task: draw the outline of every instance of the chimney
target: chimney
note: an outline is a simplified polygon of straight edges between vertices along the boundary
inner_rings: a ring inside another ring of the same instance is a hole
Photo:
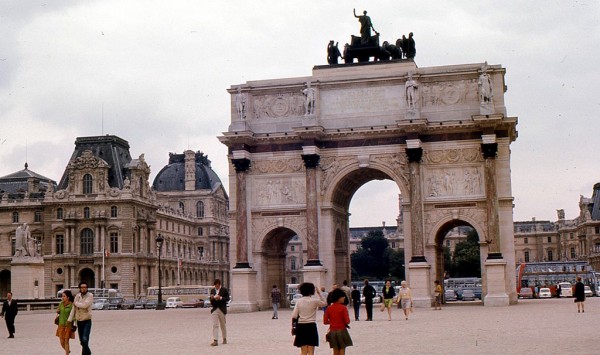
[[[195,153],[191,150],[187,150],[184,152],[185,158],[185,191],[191,191],[195,190],[195,178],[196,180],[195,171]]]

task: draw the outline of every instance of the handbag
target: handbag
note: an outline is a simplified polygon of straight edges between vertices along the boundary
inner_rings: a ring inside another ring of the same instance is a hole
[[[326,342],[330,343],[332,339],[331,340],[331,335],[330,331],[328,331],[325,336],[325,338]]]
[[[54,320],[54,324],[57,325],[59,325],[59,315],[57,314]]]
[[[291,335],[294,336],[295,336],[297,332],[298,320],[299,318],[297,317],[295,318],[293,318],[292,321]]]

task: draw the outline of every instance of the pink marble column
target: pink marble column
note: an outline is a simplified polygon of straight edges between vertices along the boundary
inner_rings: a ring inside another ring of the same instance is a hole
[[[250,265],[248,261],[248,250],[247,227],[247,212],[246,189],[246,173],[250,166],[251,160],[244,158],[240,159],[231,159],[236,171],[236,252],[236,264],[234,268],[250,268]]]
[[[497,143],[481,144],[483,155],[485,159],[484,172],[486,192],[487,232],[486,240],[488,241],[488,255],[487,259],[502,259],[500,247],[498,208],[498,200],[496,178],[496,165]]]
[[[420,164],[423,152],[423,148],[407,148],[406,153],[408,158],[410,175],[409,174],[410,193],[411,229],[412,256],[410,262],[425,262],[423,238],[423,221],[422,198],[421,187]]]
[[[322,265],[319,259],[319,248],[318,225],[318,214],[317,199],[316,168],[318,165],[320,158],[319,154],[308,154],[306,155],[302,155],[306,169],[306,212],[307,234],[307,261],[306,266],[317,266]]]

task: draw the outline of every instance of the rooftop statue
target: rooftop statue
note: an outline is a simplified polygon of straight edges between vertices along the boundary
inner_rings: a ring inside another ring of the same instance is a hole
[[[328,64],[338,64],[338,57],[342,57],[338,47],[338,43],[335,43],[335,46],[333,40],[330,40],[329,44],[327,48],[327,58]]]
[[[353,9],[354,17],[358,18],[359,23],[360,22],[361,26],[360,30],[361,36],[361,43],[364,44],[368,43],[371,37],[371,28],[377,35],[378,33],[374,28],[372,24],[371,20],[369,16],[367,16],[367,10],[363,11],[363,15],[361,16],[357,16],[356,13],[355,9]]]

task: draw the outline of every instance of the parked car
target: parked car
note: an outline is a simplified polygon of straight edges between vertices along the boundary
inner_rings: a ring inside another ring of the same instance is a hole
[[[551,290],[548,288],[540,288],[538,292],[538,298],[550,298],[552,297]]]
[[[472,290],[465,289],[462,293],[462,301],[474,301],[476,298],[474,291]]]
[[[451,289],[447,289],[449,290],[445,290],[444,294],[444,298],[446,302],[455,301],[457,301],[457,295],[455,291]]]
[[[147,309],[156,309],[157,305],[157,300],[147,300],[144,305],[144,308]]]
[[[294,294],[294,295],[291,301],[290,300],[290,304],[292,307],[295,306],[297,300],[301,298],[303,296],[300,294]]]
[[[136,302],[136,300],[124,300],[121,304],[121,309],[125,310],[134,309]]]
[[[95,299],[92,305],[92,310],[108,310],[110,306],[108,299],[100,298],[96,299]]]
[[[378,295],[376,295],[373,299],[373,303],[375,304],[383,302],[382,301],[382,296]],[[365,297],[363,296],[361,296],[361,303],[364,304],[365,302]]]
[[[593,293],[590,287],[590,286],[585,285],[584,288],[584,293],[586,297],[592,297],[593,295]]]
[[[532,289],[529,287],[522,287],[518,294],[519,298],[528,298],[530,299],[534,297],[534,295]]]
[[[200,299],[193,299],[183,302],[183,308],[203,308],[205,303],[205,301]]]
[[[166,308],[183,308],[183,302],[180,297],[169,297],[167,300],[166,304]]]
[[[145,305],[147,301],[146,299],[139,299],[135,302],[134,309],[145,309]]]

